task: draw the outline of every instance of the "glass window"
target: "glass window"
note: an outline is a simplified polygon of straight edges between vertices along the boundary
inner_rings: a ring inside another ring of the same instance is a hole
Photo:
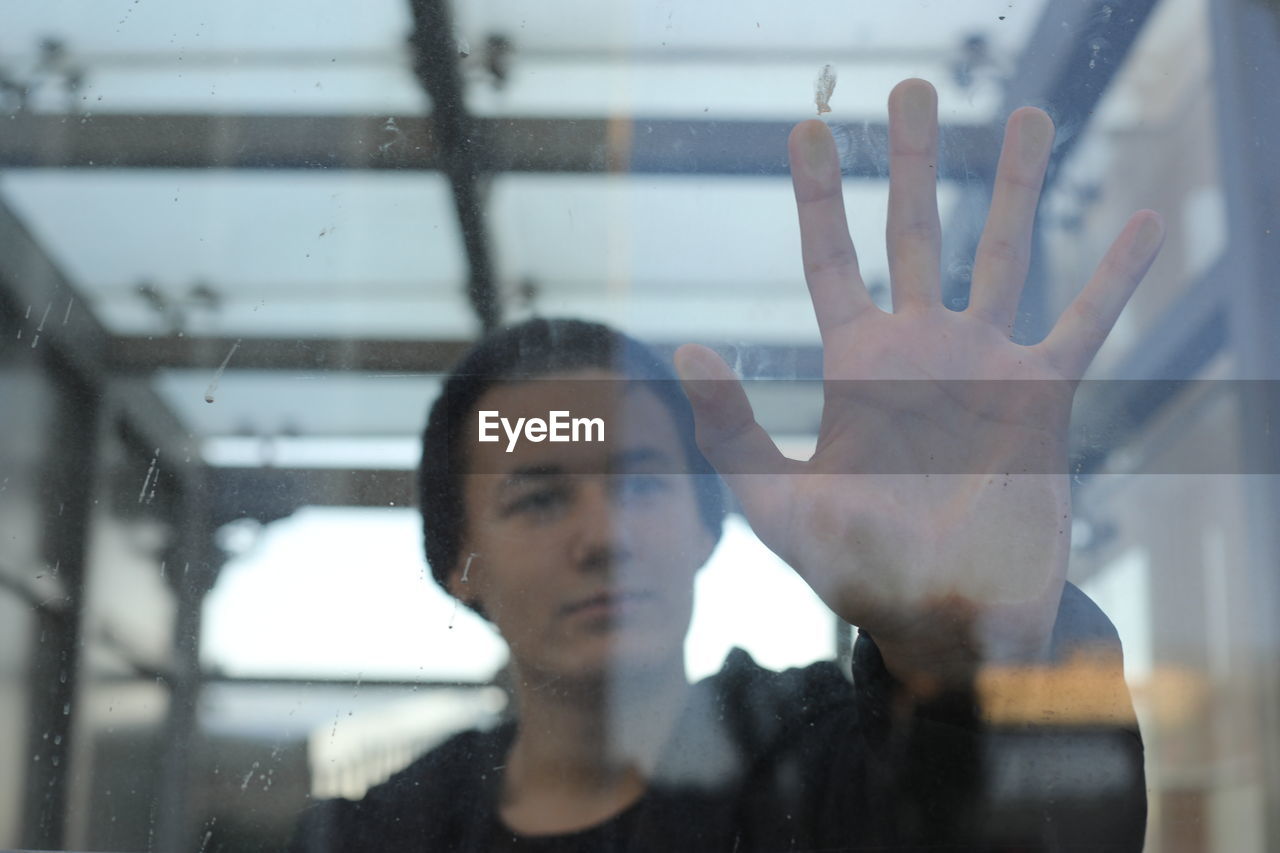
[[[1019,0],[678,4],[412,0],[191,4],[71,0],[6,9],[0,43],[0,780],[0,849],[358,850],[361,842],[447,849],[827,849],[961,845],[1247,852],[1280,848],[1277,734],[1280,517],[1280,308],[1275,295],[1280,12],[1247,0]]]

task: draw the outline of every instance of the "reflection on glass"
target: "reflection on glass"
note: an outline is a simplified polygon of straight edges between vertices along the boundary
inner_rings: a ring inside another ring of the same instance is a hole
[[[804,279],[785,145],[793,123],[817,116],[813,83],[828,65],[839,77],[822,120],[833,134],[848,222],[869,300],[890,311],[903,278],[880,241],[890,194],[885,94],[902,78],[928,78],[939,92],[940,145],[935,159],[942,306],[972,309],[985,274],[975,255],[997,183],[997,155],[1008,115],[1025,104],[1045,109],[1057,128],[1012,339],[1035,345],[1070,305],[1134,209],[1154,208],[1166,224],[1166,243],[1079,387],[1065,448],[1072,526],[1062,544],[1070,631],[1118,633],[1125,681],[1112,654],[990,661],[968,682],[987,753],[941,759],[877,805],[854,839],[875,821],[956,841],[953,817],[913,815],[927,789],[982,776],[985,805],[967,818],[1038,844],[1078,826],[1108,832],[1095,800],[1135,797],[1133,756],[1106,739],[1135,712],[1145,752],[1146,851],[1265,851],[1279,846],[1275,719],[1277,454],[1270,426],[1280,418],[1271,199],[1280,197],[1273,94],[1280,40],[1275,8],[1242,0],[823,3],[582,4],[379,0],[352,11],[333,4],[223,2],[212,9],[121,0],[6,8],[0,41],[0,780],[0,848],[107,850],[277,850],[335,797],[356,800],[463,731],[479,727],[496,756],[482,773],[443,777],[447,796],[520,776],[503,739],[522,714],[518,648],[426,576],[415,477],[425,413],[460,356],[488,330],[553,315],[601,321],[646,342],[666,364],[688,340],[708,345],[742,378],[756,418],[791,459],[809,459],[824,428],[824,355]],[[816,570],[796,573],[760,511],[734,496],[714,550],[692,582],[689,634],[661,647],[705,699],[746,672],[754,685],[785,685],[776,719],[799,719],[796,698],[883,676],[875,618],[839,620]],[[725,845],[786,847],[826,807],[799,774],[742,811],[758,817],[752,832]],[[741,732],[680,741],[652,778],[701,785],[730,778]],[[589,804],[604,823],[643,784],[643,772]],[[839,733],[822,733],[805,767],[856,757]],[[606,493],[614,521],[645,509],[643,485]],[[518,807],[500,827],[535,829],[556,810]],[[717,732],[718,719],[694,702],[683,735]],[[666,520],[657,544],[679,551],[690,517]],[[864,468],[907,479],[886,443]],[[644,608],[624,601],[592,623],[601,629]],[[893,729],[905,755],[923,741]],[[1025,823],[1055,799],[1055,820]]]

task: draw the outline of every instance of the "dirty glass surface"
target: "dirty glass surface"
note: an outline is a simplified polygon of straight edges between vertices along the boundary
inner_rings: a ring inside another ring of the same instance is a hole
[[[534,318],[582,318],[631,334],[670,366],[677,348],[695,342],[719,354],[744,385],[758,423],[792,460],[829,445],[822,339],[806,280],[787,146],[792,127],[815,118],[831,132],[849,231],[869,306],[901,311],[903,269],[885,247],[890,204],[888,103],[894,85],[921,77],[937,91],[938,155],[926,163],[938,202],[937,311],[964,312],[984,280],[977,262],[1007,118],[1030,105],[1057,127],[1032,228],[1026,284],[1003,335],[1028,347],[1041,343],[1064,313],[1098,317],[1105,308],[1076,300],[1135,211],[1160,214],[1164,246],[1085,372],[1061,454],[1019,476],[1049,478],[1070,501],[1060,532],[1066,580],[1104,613],[1123,647],[1124,692],[1108,676],[1031,653],[983,661],[956,683],[895,681],[899,703],[873,707],[905,718],[899,741],[939,720],[979,734],[986,771],[956,758],[869,810],[936,844],[989,824],[998,843],[1051,850],[1091,821],[1108,833],[1108,798],[1122,775],[1145,794],[1146,820],[1118,850],[1262,851],[1280,848],[1280,6],[1259,0],[904,0],[894,3],[19,0],[0,10],[0,849],[200,852],[284,849],[304,816],[332,798],[355,800],[462,731],[507,729],[553,682],[535,684],[525,624],[472,608],[495,550],[477,549],[436,573],[423,557],[424,531],[452,529],[476,542],[514,517],[552,522],[569,489],[515,499],[486,529],[467,528],[454,509],[476,506],[465,493],[423,512],[417,483],[426,415],[455,364],[485,334]],[[863,544],[822,560],[777,535],[781,517],[807,518],[779,480],[759,486],[776,467],[711,458],[732,479],[723,529],[682,582],[693,591],[687,634],[675,616],[681,685],[715,677],[740,648],[763,670],[759,683],[782,685],[777,720],[807,721],[810,693],[768,674],[833,660],[858,703],[876,678],[914,672],[895,654],[894,624],[830,585],[875,562],[848,517],[835,511],[805,528],[819,544],[832,524]],[[619,483],[593,523],[606,540],[592,562],[559,564],[531,526],[511,564],[542,567],[513,596],[533,611],[557,577],[622,578],[646,549],[697,552],[700,507],[674,512],[664,484],[690,472],[682,451],[637,475],[586,467],[573,472]],[[586,816],[567,820],[519,785],[528,755],[504,750],[485,771],[501,842],[601,825],[640,833],[666,767],[626,763]],[[883,428],[844,469],[805,482],[1008,474],[925,447],[927,463],[903,466]],[[1008,502],[986,552],[963,552],[959,531],[938,536],[959,577],[985,560],[999,563],[1028,524]],[[914,809],[919,789],[969,779],[980,818]],[[924,660],[948,660],[951,611],[918,613]],[[767,807],[723,848],[818,837],[770,826]],[[1141,733],[1141,772],[1109,770],[1117,728]],[[507,457],[477,443],[449,451],[484,479]],[[654,608],[595,601],[600,633]],[[670,421],[626,410],[633,437],[659,441]],[[653,702],[652,721],[682,704],[620,685],[613,701]],[[629,512],[668,511],[658,534],[622,530]],[[980,375],[935,377],[942,395],[984,392]],[[601,387],[568,384],[546,393],[589,406]],[[904,566],[926,530],[899,541],[884,565]],[[1016,381],[986,388],[1004,402],[1037,390]],[[827,850],[877,842],[857,827]],[[901,521],[918,509],[911,501],[881,501]],[[828,382],[829,401],[871,393]],[[476,791],[471,765],[445,784]],[[912,382],[887,382],[889,396],[915,391]]]

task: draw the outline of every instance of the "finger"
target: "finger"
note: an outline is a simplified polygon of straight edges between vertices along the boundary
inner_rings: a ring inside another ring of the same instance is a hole
[[[855,249],[849,234],[843,202],[840,165],[834,139],[825,124],[815,119],[795,126],[788,140],[791,173],[799,220],[803,266],[820,332],[824,337],[829,330],[848,322],[858,313],[874,306],[860,276]]]
[[[940,255],[941,233],[936,197],[938,128],[936,91],[925,80],[911,79],[898,84],[889,96],[890,187],[888,209],[887,242],[894,312],[908,306],[926,307],[940,301]]]
[[[778,518],[788,504],[785,475],[793,472],[801,464],[784,457],[767,433],[756,421],[749,401],[738,379],[720,357],[705,347],[686,345],[679,348],[675,355],[676,368],[694,411],[698,446],[734,492],[750,520]]]
[[[994,186],[990,210],[976,254],[968,312],[980,316],[1005,329],[1011,336],[1019,301],[1029,267],[1034,221],[1054,135],[1053,121],[1043,110],[1027,107],[1014,112],[1008,121]]]
[[[1078,379],[1082,377],[1135,289],[1153,262],[1163,241],[1165,230],[1162,218],[1155,211],[1145,210],[1135,214],[1109,249],[1089,282],[1068,307],[1045,339],[1037,347],[1067,378]]]

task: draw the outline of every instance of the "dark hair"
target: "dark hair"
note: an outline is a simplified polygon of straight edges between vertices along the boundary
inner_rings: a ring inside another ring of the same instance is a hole
[[[446,579],[456,564],[465,524],[462,478],[469,463],[458,434],[485,393],[496,385],[533,379],[553,373],[600,368],[648,383],[672,416],[686,456],[702,521],[716,538],[720,536],[726,508],[722,483],[695,443],[693,413],[672,369],[644,344],[605,325],[577,320],[536,318],[488,335],[473,347],[454,368],[432,406],[424,432],[418,486],[425,554],[435,580],[447,590]]]

